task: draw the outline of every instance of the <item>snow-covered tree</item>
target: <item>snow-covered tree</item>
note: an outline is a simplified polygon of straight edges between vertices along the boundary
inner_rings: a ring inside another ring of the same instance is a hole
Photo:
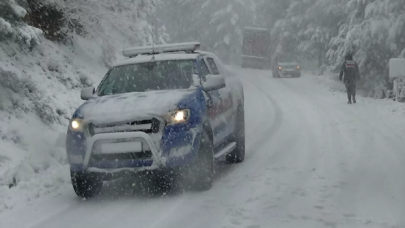
[[[313,2],[294,1],[290,5],[286,11],[286,15],[285,18],[276,22],[273,32],[278,39],[276,42],[279,42],[283,48],[283,52],[298,53],[298,47],[303,40],[302,33],[308,26],[308,21],[305,16],[306,16],[306,12],[309,6]]]
[[[339,25],[345,17],[345,9],[342,5],[342,0],[306,0],[304,1],[296,1],[292,2],[287,10],[286,17],[276,23],[275,30],[282,46],[288,46],[285,48],[289,51],[293,51],[317,60],[319,67],[325,63],[326,53],[331,38],[339,33]]]
[[[318,66],[321,66],[326,63],[326,53],[331,38],[337,35],[339,30],[339,26],[346,17],[344,4],[343,3],[344,0],[317,0],[316,2],[312,1],[308,9],[305,14],[306,26],[300,33],[300,38],[301,42],[299,48],[303,52],[311,55],[318,60]]]
[[[287,11],[292,0],[256,0],[254,2],[256,6],[257,18],[257,22],[261,27],[272,28],[274,27],[275,23],[279,20],[283,19],[286,17]]]
[[[112,40],[118,37],[122,37],[123,40],[127,40],[133,44],[144,45],[152,42],[151,37],[153,30],[152,26],[146,22],[147,17],[154,13],[157,0],[152,0],[148,1],[142,0],[122,0],[118,1],[102,0],[95,1],[79,0],[60,0],[56,2],[63,10],[68,19],[79,22],[89,36],[97,40],[101,38],[105,40]],[[116,34],[111,34],[111,29],[115,32],[119,32],[119,36]]]
[[[342,60],[343,53],[350,51],[356,53],[355,58],[359,63],[362,70],[362,74],[365,79],[364,84],[365,88],[372,90],[387,79],[387,65],[390,58],[401,56],[404,57],[405,47],[405,3],[401,0],[371,0],[367,1],[359,0],[347,0],[345,5],[348,16],[347,20],[340,27],[339,34],[331,39],[330,45],[330,49],[327,56],[332,62],[332,66],[337,67]]]
[[[319,65],[327,65],[334,70],[338,70],[346,53],[350,52],[354,53],[355,60],[359,62],[363,79],[363,88],[370,90],[379,85],[387,78],[387,64],[390,58],[400,56],[404,57],[405,51],[405,5],[403,0],[297,0],[290,3],[284,18],[276,22],[273,32],[282,46],[290,52],[296,51],[300,54],[317,60]]]
[[[238,61],[240,55],[243,31],[243,26],[254,26],[256,21],[255,6],[251,0],[208,0],[203,7],[207,7],[210,13],[208,25],[209,25],[206,31],[206,41],[209,46],[211,51],[216,51],[223,61],[229,63],[233,62],[234,63]]]
[[[167,30],[170,36],[170,41],[173,42],[199,41],[203,42],[202,37],[203,32],[207,27],[207,18],[209,14],[205,10],[201,10],[203,2],[195,0],[173,0],[171,1],[162,1],[162,3],[158,5],[157,20],[158,18],[158,27],[163,25]]]
[[[28,25],[23,19],[26,15],[27,11],[14,0],[0,0],[0,41],[4,41],[11,40],[26,45],[31,46],[35,45],[39,43],[42,32],[40,29]]]
[[[122,0],[118,1],[102,0],[95,1],[79,0],[45,0],[55,5],[64,15],[66,22],[65,29],[69,38],[73,45],[75,41],[82,39],[78,36],[84,37],[87,40],[92,40],[94,45],[99,46],[102,52],[101,54],[102,62],[107,66],[111,66],[116,60],[118,52],[124,48],[131,46],[139,46],[152,44],[154,35],[154,27],[147,21],[150,16],[155,14],[156,5],[161,1],[157,0]],[[163,40],[162,36],[158,36],[157,40]]]
[[[226,62],[236,62],[239,57],[241,46],[243,26],[252,26],[256,24],[255,2],[251,0],[207,0],[203,1],[199,0],[176,0],[174,1],[166,1],[159,12],[160,22],[165,24],[171,37],[173,42],[178,42],[196,40],[201,41],[205,50],[213,51],[217,54]]]

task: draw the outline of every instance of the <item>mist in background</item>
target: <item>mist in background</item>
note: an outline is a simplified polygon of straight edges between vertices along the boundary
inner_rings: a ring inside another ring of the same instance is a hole
[[[228,64],[240,64],[242,36],[243,27],[247,26],[267,28],[271,31],[271,49],[273,53],[277,46],[282,46],[284,51],[296,54],[307,67],[321,74],[327,71],[337,72],[343,60],[346,52],[353,52],[355,60],[360,64],[362,77],[361,88],[371,91],[383,90],[389,86],[387,65],[390,58],[405,56],[405,2],[401,0],[173,0],[171,1],[162,1],[157,8],[158,22],[159,26],[164,27],[168,38],[166,42],[200,41],[205,50],[213,51]]]

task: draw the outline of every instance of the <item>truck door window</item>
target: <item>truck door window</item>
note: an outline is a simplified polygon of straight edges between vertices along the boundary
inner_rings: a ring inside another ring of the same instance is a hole
[[[218,68],[213,58],[207,58],[208,63],[211,69],[213,75],[219,75],[220,73]]]
[[[204,77],[210,74],[208,67],[205,62],[206,61],[201,61],[200,68],[201,66],[201,73],[202,75],[200,76]]]

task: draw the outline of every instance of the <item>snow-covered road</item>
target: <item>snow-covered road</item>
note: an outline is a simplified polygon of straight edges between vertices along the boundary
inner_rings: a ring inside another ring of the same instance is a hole
[[[245,105],[247,129],[247,153],[245,162],[237,165],[218,165],[215,184],[212,189],[206,192],[175,193],[163,196],[144,196],[144,192],[135,190],[132,194],[120,194],[120,190],[109,186],[100,198],[85,201],[76,197],[69,183],[57,192],[34,200],[26,206],[0,212],[0,228],[20,228],[27,227],[38,228],[73,227],[77,228],[132,227],[152,228],[163,227],[173,228],[186,227],[216,228],[233,227],[265,228],[272,227],[405,227],[405,125],[404,114],[399,115],[385,108],[389,101],[377,101],[359,97],[357,105],[347,105],[345,95],[340,92],[330,92],[326,86],[316,84],[317,80],[310,76],[294,79],[273,79],[270,72],[235,69],[242,78],[245,91]]]

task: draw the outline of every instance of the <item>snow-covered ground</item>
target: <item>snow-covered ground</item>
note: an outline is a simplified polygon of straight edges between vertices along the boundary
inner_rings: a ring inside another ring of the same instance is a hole
[[[107,186],[101,197],[90,200],[83,200],[76,197],[69,182],[68,166],[63,165],[39,174],[27,181],[22,181],[14,188],[0,186],[0,228],[25,227],[147,227],[300,227],[405,227],[405,179],[403,175],[405,171],[404,137],[405,133],[405,105],[386,100],[375,100],[359,96],[357,105],[346,105],[346,95],[339,89],[341,85],[327,77],[305,75],[300,78],[272,78],[270,72],[232,68],[234,72],[242,78],[245,91],[247,153],[245,162],[237,165],[218,165],[216,179],[212,189],[205,192],[176,192],[165,195],[148,196],[147,192],[135,186],[131,193],[123,192],[122,184]]]

